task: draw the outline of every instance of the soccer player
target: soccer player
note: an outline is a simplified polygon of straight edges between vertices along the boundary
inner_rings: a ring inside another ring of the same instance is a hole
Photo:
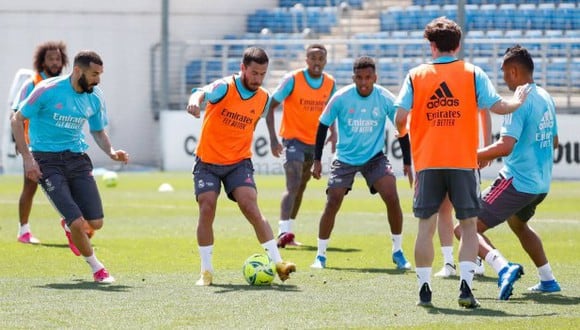
[[[523,274],[523,266],[508,262],[483,233],[488,229],[492,228],[506,221],[537,268],[540,280],[538,284],[527,289],[534,292],[557,292],[561,289],[553,274],[539,236],[528,224],[538,206],[546,197],[550,187],[553,163],[553,153],[558,144],[558,133],[554,99],[541,87],[536,85],[533,80],[534,64],[531,56],[527,49],[518,44],[506,50],[502,64],[503,78],[510,90],[515,90],[518,85],[530,84],[531,90],[524,104],[514,113],[504,117],[499,140],[491,145],[478,150],[478,160],[486,162],[501,157],[503,162],[498,178],[483,192],[482,209],[478,216],[477,229],[480,234],[479,245],[479,255],[487,261],[498,274],[499,299],[506,300],[512,295],[513,285]]]
[[[58,76],[62,73],[63,67],[68,66],[68,59],[65,42],[60,41],[48,41],[38,45],[33,56],[34,75],[23,84],[18,94],[12,105],[12,109],[16,112],[19,107],[19,103],[25,99],[39,82],[45,79]],[[19,229],[17,241],[22,243],[39,244],[40,242],[37,238],[32,235],[29,223],[29,217],[31,212],[34,196],[38,186],[38,182],[30,180],[24,175],[23,185],[19,201]],[[29,144],[28,121],[24,121],[24,132],[26,143]]]
[[[478,125],[478,108],[502,114],[512,112],[523,103],[527,92],[523,86],[516,90],[514,101],[505,101],[498,95],[486,74],[478,67],[458,59],[456,55],[460,47],[461,29],[455,22],[444,17],[439,17],[427,24],[423,36],[429,41],[433,61],[411,69],[403,82],[396,104],[399,108],[396,117],[397,129],[405,131],[408,115],[412,114],[409,127],[412,155],[415,166],[416,179],[413,207],[414,216],[420,219],[415,245],[415,259],[419,290],[419,306],[432,306],[431,275],[434,252],[432,239],[435,231],[437,213],[446,195],[450,198],[463,233],[459,249],[460,284],[458,305],[468,308],[475,308],[480,305],[473,295],[471,288],[476,265],[478,239],[476,227],[476,216],[480,207],[477,150],[479,142]]]
[[[88,147],[84,139],[83,126],[88,121],[90,131],[97,145],[113,160],[127,163],[129,158],[127,151],[114,149],[105,129],[108,123],[102,90],[98,87],[103,69],[103,63],[99,55],[92,51],[80,51],[74,58],[72,74],[46,80],[37,85],[31,94],[25,99],[12,119],[11,125],[18,150],[23,156],[25,173],[28,179],[40,183],[47,196],[66,222],[69,238],[91,268],[95,282],[104,283],[113,283],[114,279],[95,255],[89,236],[94,231],[102,228],[104,215],[101,199],[92,172],[93,168],[91,160],[85,152]],[[30,120],[30,147],[25,140],[23,124],[26,119]]]
[[[453,246],[454,239],[453,206],[447,195],[438,211],[437,218],[437,230],[440,242],[443,259],[443,266],[441,270],[433,275],[433,276],[446,278],[448,277],[457,275],[457,269],[454,261]],[[479,110],[480,120],[482,130],[483,146],[491,145],[491,117],[489,111],[485,110]],[[485,268],[482,259],[478,256],[476,259],[476,264],[475,275],[483,275]],[[480,168],[490,165],[486,163],[484,164],[480,164]]]
[[[326,252],[337,214],[345,195],[351,190],[356,173],[360,172],[365,179],[371,194],[379,193],[387,209],[387,216],[391,231],[392,244],[392,259],[398,269],[405,270],[410,269],[411,265],[404,256],[402,248],[402,231],[403,217],[396,186],[396,179],[389,161],[383,152],[385,136],[385,128],[387,117],[393,122],[396,109],[394,105],[394,95],[386,89],[375,84],[377,79],[375,62],[371,57],[364,56],[356,59],[353,65],[353,83],[338,90],[330,100],[321,116],[317,132],[312,174],[315,179],[321,179],[321,157],[328,129],[332,124],[336,124],[338,137],[336,152],[330,171],[327,189],[327,200],[319,223],[318,250],[312,268],[326,268]],[[406,165],[410,165],[410,151],[408,145],[407,135],[400,139]]]
[[[327,60],[327,50],[323,44],[310,44],[306,50],[306,68],[293,71],[285,75],[282,81],[274,91],[266,121],[270,136],[271,150],[274,157],[279,157],[284,152],[284,168],[286,183],[286,189],[281,200],[277,247],[294,246],[301,245],[295,239],[295,235],[292,228],[298,213],[307,184],[311,177],[311,171],[318,119],[329,99],[336,90],[334,78],[323,71]],[[274,114],[276,108],[282,103],[283,112],[280,130],[283,146],[279,143],[275,129]],[[332,144],[332,148],[334,153],[336,141],[333,127],[331,127],[329,140]]]
[[[196,158],[193,170],[193,179],[196,197],[199,207],[199,217],[197,229],[197,239],[201,261],[201,276],[195,285],[206,286],[212,284],[213,276],[212,256],[214,240],[213,227],[218,197],[220,193],[222,183],[229,199],[237,203],[242,213],[253,227],[259,241],[270,257],[276,264],[276,269],[280,280],[285,281],[296,268],[294,263],[282,261],[271,227],[259,209],[257,202],[257,190],[253,175],[254,170],[251,158],[251,144],[255,128],[258,122],[268,112],[269,93],[261,86],[267,72],[269,61],[268,55],[262,48],[250,47],[244,51],[240,73],[235,75],[218,80],[200,89],[194,89],[188,101],[187,112],[199,119],[202,103],[207,102],[200,139],[196,151]]]

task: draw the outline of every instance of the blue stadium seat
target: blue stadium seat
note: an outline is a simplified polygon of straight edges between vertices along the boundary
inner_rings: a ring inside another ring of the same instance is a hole
[[[445,4],[444,6],[443,4],[441,11],[441,15],[444,16],[448,17],[448,18],[453,20],[457,20],[457,6],[453,4]]]
[[[377,62],[378,76],[378,83],[384,86],[399,86],[401,82],[400,77],[404,76],[405,72],[404,73],[402,67],[397,59],[393,58],[382,58]]]
[[[485,38],[485,31],[481,30],[469,30],[466,35],[462,47],[466,55],[466,56],[470,58],[479,54],[481,49],[481,45],[479,41],[480,40]]]
[[[337,6],[341,4],[342,2],[346,2],[351,8],[361,9],[363,4],[363,0],[279,0],[279,7],[293,7],[297,4],[301,4],[304,7],[318,7]]]
[[[547,3],[540,3],[538,6],[535,17],[533,21],[533,28],[538,29],[542,29],[544,30],[551,29],[555,16],[555,4],[546,2]]]
[[[518,23],[513,21],[518,17],[521,17],[518,12],[515,4],[509,3],[505,3],[500,5],[499,6],[495,17],[491,17],[493,24],[494,28],[499,29],[511,29],[522,28],[514,24]]]
[[[384,56],[395,57],[404,55],[404,45],[397,43],[393,43],[391,44],[386,44],[382,46],[382,49]],[[391,31],[390,40],[401,39],[408,39],[408,31],[404,30]]]
[[[529,50],[535,58],[534,54],[540,53],[542,46],[540,43],[535,42],[534,43],[535,39],[542,38],[544,37],[544,34],[543,30],[537,29],[535,30],[526,30],[524,34],[524,39],[523,39],[521,44]]]
[[[552,29],[559,29],[563,30],[572,29],[580,29],[580,12],[577,7],[576,3],[560,3],[554,12],[554,15],[552,23]]]
[[[484,30],[494,28],[498,28],[494,26],[494,21],[498,13],[497,8],[495,4],[485,4],[480,6],[476,11],[466,11],[466,15],[468,19],[468,25],[469,29],[482,29]]]
[[[425,24],[422,25],[418,22],[421,20],[422,12],[422,6],[416,6],[412,5],[405,8],[405,10],[399,15],[397,24],[397,28],[403,30],[415,30],[423,28]]]
[[[570,69],[571,74],[570,79],[573,86],[577,88],[580,87],[580,57],[577,56],[572,59],[571,67],[571,71]]]
[[[345,58],[337,61],[329,61],[326,66],[325,70],[334,76],[335,80],[336,80],[337,86],[344,86],[352,83],[352,73],[353,73],[352,69],[354,61],[354,58]]]
[[[526,30],[532,28],[532,24],[536,23],[537,15],[538,10],[535,4],[528,3],[522,4],[518,6],[517,10],[512,13],[513,17],[512,19],[513,25],[509,28],[516,29],[522,29]]]
[[[570,71],[571,65],[569,58],[552,57],[548,66],[547,65],[546,78],[547,79],[546,84],[549,86],[562,87],[567,86],[571,78],[567,76]]]
[[[562,30],[545,30],[543,35],[547,38],[554,39],[561,38],[564,36]],[[547,51],[554,52],[557,54],[562,52],[565,48],[565,45],[564,45],[560,43],[553,43],[548,45],[547,50]]]
[[[419,24],[423,26],[424,26],[429,23],[432,19],[442,16],[442,9],[440,5],[436,4],[433,4],[429,5],[423,6],[422,14],[418,17],[420,17]]]
[[[504,37],[512,40],[516,42],[520,41],[522,39],[523,35],[523,34],[522,30],[516,29],[518,30],[506,30],[504,33]]]
[[[392,31],[400,29],[400,18],[405,10],[400,6],[390,6],[387,10],[380,12],[380,31]]]

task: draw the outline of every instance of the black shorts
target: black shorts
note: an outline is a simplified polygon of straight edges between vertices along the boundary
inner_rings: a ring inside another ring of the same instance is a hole
[[[470,169],[427,169],[417,173],[415,184],[415,193],[413,205],[414,216],[420,219],[426,219],[437,213],[444,198],[448,194],[455,211],[456,218],[460,220],[475,217],[477,217],[480,207],[479,171]]]
[[[332,162],[328,182],[328,188],[347,188],[346,194],[351,190],[354,182],[354,178],[357,172],[361,173],[365,179],[371,193],[376,195],[376,191],[373,186],[376,181],[385,176],[395,176],[393,172],[392,167],[386,156],[381,152],[374,156],[363,165],[351,165],[340,161],[336,159]]]
[[[203,162],[200,158],[196,157],[196,161],[193,170],[193,177],[196,199],[201,194],[210,191],[215,191],[219,196],[222,181],[229,200],[236,201],[233,196],[233,192],[237,187],[246,186],[256,189],[256,185],[253,176],[254,170],[251,159],[245,159],[235,164],[229,165],[216,165]]]
[[[544,200],[547,195],[546,193],[536,194],[523,193],[516,190],[512,183],[512,179],[506,179],[500,175],[483,193],[482,200],[482,208],[478,216],[481,220],[488,228],[492,228],[502,223],[515,214],[521,221],[527,222],[535,213],[536,207]]]
[[[284,163],[291,161],[297,161],[303,163],[309,163],[311,168],[314,157],[314,145],[309,145],[302,142],[296,139],[284,139],[283,142],[285,152],[285,156]]]
[[[48,198],[53,205],[69,225],[76,219],[82,216],[87,221],[100,219],[104,218],[102,203],[98,190],[97,185],[92,173],[93,167],[92,163],[89,157],[86,153],[76,153],[68,151],[62,152],[33,152],[34,157],[39,166],[42,173],[42,177],[40,183]]]

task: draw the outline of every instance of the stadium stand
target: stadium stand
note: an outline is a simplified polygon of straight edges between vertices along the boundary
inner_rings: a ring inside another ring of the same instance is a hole
[[[402,1],[374,0],[278,0],[278,7],[258,10],[248,16],[246,31],[224,36],[224,43],[216,43],[213,47],[214,56],[227,59],[196,59],[188,63],[186,69],[186,85],[191,86],[206,83],[218,77],[235,72],[239,69],[239,58],[244,48],[251,44],[265,47],[273,59],[283,59],[279,67],[275,65],[271,67],[272,74],[303,66],[303,46],[316,39],[330,47],[326,70],[335,76],[339,87],[352,82],[352,64],[355,57],[365,54],[377,58],[379,70],[379,83],[397,88],[408,69],[417,64],[426,61],[430,55],[428,46],[423,39],[423,29],[426,23],[438,16],[446,16],[457,20],[457,1],[445,0],[424,0]],[[577,1],[561,0],[556,1],[544,0],[525,1],[521,0],[468,0],[465,9],[465,38],[463,48],[466,58],[483,68],[497,85],[503,86],[500,67],[501,57],[507,46],[519,43],[529,48],[537,63],[536,77],[543,85],[569,94],[580,91],[580,11]],[[376,30],[370,26],[367,30],[349,35],[340,33],[357,18],[371,22],[376,16]],[[343,39],[342,43],[333,40]],[[293,43],[284,40],[299,41]]]

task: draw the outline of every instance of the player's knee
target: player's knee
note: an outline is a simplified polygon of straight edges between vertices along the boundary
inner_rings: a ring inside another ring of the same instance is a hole
[[[104,222],[102,218],[98,219],[95,219],[86,221],[86,224],[85,231],[92,231],[101,229],[103,226]]]

